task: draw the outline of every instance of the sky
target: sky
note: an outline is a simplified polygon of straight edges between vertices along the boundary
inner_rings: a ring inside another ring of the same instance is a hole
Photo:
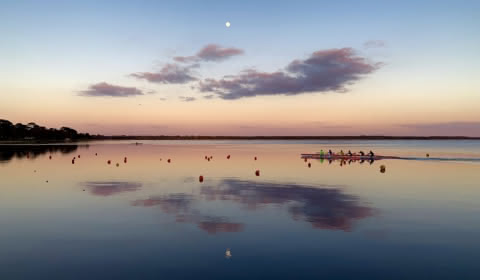
[[[70,126],[82,132],[110,135],[446,135],[480,136],[480,35],[480,1],[179,1],[40,1],[0,0],[0,119],[26,123],[32,121],[48,127]]]

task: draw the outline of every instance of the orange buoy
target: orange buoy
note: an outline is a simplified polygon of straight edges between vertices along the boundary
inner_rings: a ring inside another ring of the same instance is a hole
[[[50,161],[52,158],[51,154],[49,157]]]
[[[204,178],[201,174],[199,177],[199,182],[203,182]]]
[[[78,155],[78,158],[80,158],[80,155]]]
[[[75,162],[75,159],[72,159],[72,164],[76,163]]]
[[[380,171],[381,173],[385,173],[386,169],[385,165],[381,165],[380,167]]]
[[[209,159],[207,158],[209,157],[205,156],[205,160]]]
[[[171,159],[168,159],[167,162],[170,163],[171,161]]]
[[[107,164],[111,164],[111,160],[109,160],[108,159]]]
[[[124,158],[124,163],[127,163],[127,157]]]
[[[257,160],[257,157],[255,155],[254,160]]]
[[[208,161],[210,161],[210,158],[208,158]]]
[[[119,167],[119,163],[116,163],[116,167]]]
[[[260,176],[260,171],[258,170],[256,170],[255,173],[256,176]]]
[[[99,154],[95,153],[95,157],[96,156]]]
[[[230,155],[229,156],[228,154],[227,159],[230,159]]]
[[[311,168],[311,163],[308,163],[308,167]]]

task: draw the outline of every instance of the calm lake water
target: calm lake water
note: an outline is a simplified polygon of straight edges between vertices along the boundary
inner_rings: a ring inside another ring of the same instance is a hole
[[[0,146],[0,279],[312,279],[480,279],[480,161],[382,160],[369,163],[310,160],[305,163],[299,154],[326,150],[374,150],[377,154],[414,157],[449,157],[480,158],[480,141],[143,141],[138,145],[131,141],[110,141],[76,145]],[[379,172],[381,164],[386,166],[386,173]]]

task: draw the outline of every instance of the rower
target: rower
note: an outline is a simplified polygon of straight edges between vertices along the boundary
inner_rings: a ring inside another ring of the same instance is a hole
[[[342,156],[344,156],[344,153],[342,149],[340,152],[341,157]]]
[[[324,157],[324,152],[322,148],[320,151],[320,157]]]
[[[351,157],[352,156],[352,152],[349,150],[347,154],[347,155]]]
[[[359,152],[360,156],[365,156],[364,152],[362,151]]]
[[[372,159],[374,156],[374,154],[370,149],[370,152],[368,154]]]
[[[333,153],[331,149],[329,149],[328,153],[329,157],[332,157],[333,155]]]

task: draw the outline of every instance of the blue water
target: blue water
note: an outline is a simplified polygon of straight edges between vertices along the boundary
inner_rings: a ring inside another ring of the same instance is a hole
[[[97,142],[65,148],[51,145],[46,148],[0,147],[0,279],[334,279],[479,279],[480,239],[480,164],[476,162],[382,160],[369,163],[310,160],[311,168],[300,157],[300,153],[317,151],[321,149],[374,149],[377,154],[424,157],[425,152],[440,158],[457,156],[475,158],[480,155],[480,141],[152,141],[143,141],[141,146],[128,141],[114,142]],[[380,165],[386,166],[386,173],[379,172]],[[204,160],[206,155],[214,157],[210,161]],[[199,175],[204,176],[204,182],[199,182]]]

